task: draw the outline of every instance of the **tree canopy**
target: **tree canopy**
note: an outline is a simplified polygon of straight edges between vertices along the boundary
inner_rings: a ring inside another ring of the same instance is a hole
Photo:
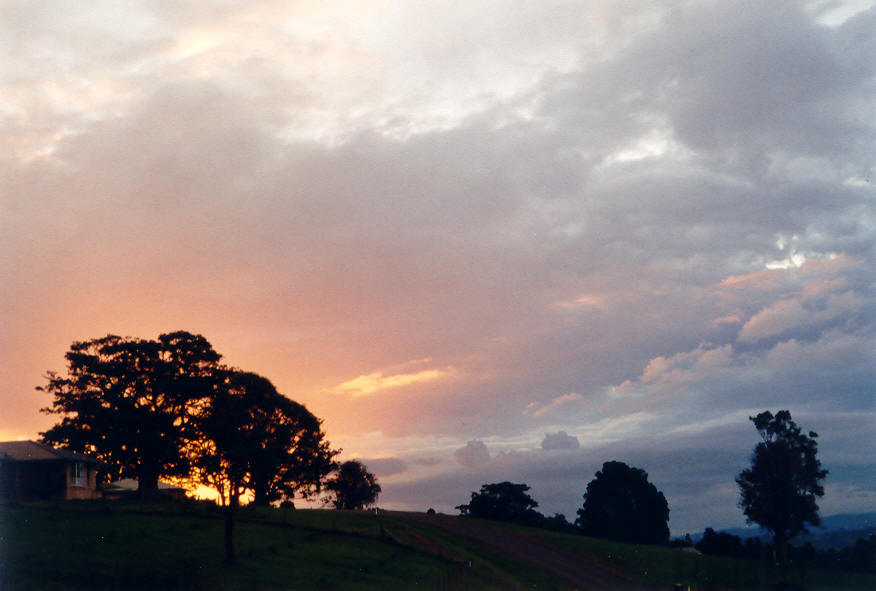
[[[524,483],[514,483],[505,481],[499,483],[483,484],[479,492],[472,492],[470,503],[456,507],[460,512],[464,516],[534,525],[542,520],[543,516],[534,509],[539,505],[528,493],[530,487]]]
[[[621,461],[606,462],[587,486],[582,509],[578,510],[577,524],[581,527],[584,534],[625,542],[649,544],[665,544],[669,538],[668,520],[669,516],[668,504],[662,492],[649,482],[647,473],[641,469],[631,467]]]
[[[334,467],[332,458],[338,452],[331,450],[320,428],[320,421],[299,404],[281,395],[269,380],[254,373],[227,368],[222,370],[215,389],[198,419],[199,435],[191,449],[195,479],[216,489],[225,507],[225,562],[235,562],[233,534],[235,512],[243,494],[250,490],[254,495],[255,504],[267,506],[271,501],[291,497],[298,493],[305,496],[319,490],[323,479]]]
[[[817,433],[810,431],[808,435],[803,433],[793,420],[789,411],[781,410],[774,416],[768,410],[750,418],[762,439],[755,447],[751,459],[751,467],[743,470],[735,479],[741,490],[739,503],[749,523],[755,523],[772,532],[779,560],[787,562],[788,541],[800,533],[807,531],[806,524],[818,525],[820,521],[816,499],[825,493],[821,483],[829,472],[821,468],[821,464],[817,457]]]
[[[349,510],[361,509],[375,503],[381,490],[376,478],[373,474],[367,471],[367,467],[358,461],[351,460],[345,462],[340,465],[335,475],[326,482],[325,487],[330,492],[329,501],[336,509]]]
[[[37,388],[55,396],[52,404],[42,412],[64,415],[59,423],[41,434],[44,441],[81,453],[95,455],[103,464],[103,472],[111,479],[130,477],[138,479],[140,491],[156,491],[158,478],[188,474],[190,467],[189,458],[184,452],[188,441],[195,436],[194,421],[202,404],[212,393],[212,377],[220,357],[204,337],[181,331],[160,335],[156,341],[112,335],[97,339],[73,343],[66,355],[68,363],[66,376],[48,371],[46,386]]]
[[[196,479],[219,490],[221,499],[235,503],[247,491],[253,492],[255,505],[266,506],[274,501],[299,496],[310,496],[319,491],[322,481],[335,467],[332,459],[338,452],[331,449],[321,428],[321,422],[303,406],[280,394],[268,379],[253,373],[234,369],[224,369],[213,396],[207,401],[198,422],[200,435],[192,452]]]

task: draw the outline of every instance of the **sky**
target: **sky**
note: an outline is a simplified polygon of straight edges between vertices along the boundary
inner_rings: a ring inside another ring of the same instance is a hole
[[[383,507],[452,512],[485,482],[525,482],[544,513],[574,518],[587,484],[605,461],[616,460],[644,469],[669,502],[672,533],[743,525],[734,476],[747,466],[758,436],[748,416],[787,408],[803,429],[819,432],[819,456],[828,471],[821,514],[876,510],[876,9],[873,2],[820,0],[811,2],[502,0],[197,2],[184,0],[26,1],[0,1],[0,383],[0,439],[35,438],[57,420],[39,412],[51,399],[37,390],[48,370],[63,371],[70,343],[111,334],[149,338],[177,330],[203,334],[230,365],[262,374],[318,416],[342,459],[360,458],[379,477]]]

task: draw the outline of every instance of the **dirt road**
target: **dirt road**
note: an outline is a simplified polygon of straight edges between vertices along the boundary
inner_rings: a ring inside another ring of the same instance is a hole
[[[430,525],[479,542],[522,562],[545,571],[581,591],[656,591],[660,589],[632,581],[591,562],[582,557],[553,546],[539,539],[527,537],[509,530],[496,528],[484,521],[444,515],[429,515],[421,513],[393,512],[386,512],[386,514],[403,520]]]

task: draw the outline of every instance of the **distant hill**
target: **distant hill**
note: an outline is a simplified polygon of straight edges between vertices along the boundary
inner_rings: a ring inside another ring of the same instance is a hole
[[[810,541],[815,547],[821,549],[834,548],[838,549],[853,545],[857,539],[876,533],[876,512],[854,514],[850,513],[837,514],[823,517],[821,526],[809,528],[811,533],[794,538],[793,545],[800,545]],[[769,532],[757,527],[748,528],[728,528],[716,531],[738,536],[743,539],[751,537],[769,538]],[[704,532],[691,536],[695,542],[701,540]]]
[[[850,514],[848,513],[829,516],[822,518],[822,524],[817,529],[828,531],[840,530],[843,529],[848,530],[871,529],[876,528],[876,512],[868,512],[870,513]]]

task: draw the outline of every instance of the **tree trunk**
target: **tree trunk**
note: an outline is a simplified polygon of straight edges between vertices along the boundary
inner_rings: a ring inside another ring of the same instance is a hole
[[[774,541],[776,553],[776,559],[781,566],[785,566],[789,563],[788,556],[788,537],[782,534],[775,534]]]
[[[229,498],[229,501],[225,508],[224,537],[224,549],[225,553],[224,562],[227,564],[234,564],[236,561],[233,536],[234,524],[234,515],[239,503],[239,499],[236,487],[232,487]]]
[[[269,496],[267,488],[259,486],[256,486],[254,490],[254,496],[253,505],[257,507],[266,507],[270,506]]]
[[[158,493],[158,467],[150,463],[142,462],[139,467],[138,476],[138,494],[142,497],[155,497]]]

